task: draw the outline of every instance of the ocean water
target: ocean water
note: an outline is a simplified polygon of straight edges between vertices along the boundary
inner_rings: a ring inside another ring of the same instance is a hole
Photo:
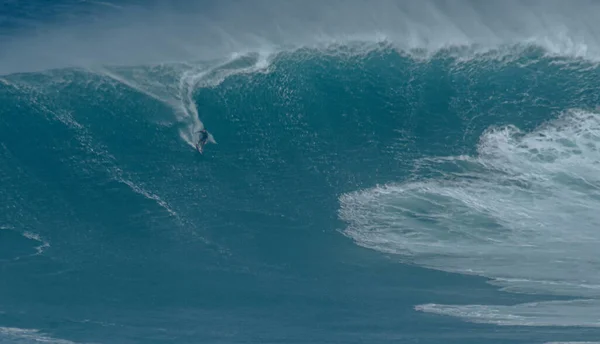
[[[600,74],[596,21],[600,5],[590,1],[462,2],[428,1],[216,2],[4,1],[0,5],[0,343],[594,343],[600,341]],[[194,149],[198,129],[205,128],[213,135],[202,156]]]

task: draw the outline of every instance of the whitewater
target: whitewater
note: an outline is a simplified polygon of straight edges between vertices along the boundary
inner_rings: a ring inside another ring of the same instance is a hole
[[[600,258],[596,248],[600,242],[600,50],[595,23],[600,5],[591,1],[516,1],[494,4],[479,1],[365,2],[360,1],[294,2],[185,1],[169,3],[67,1],[52,4],[4,2],[0,17],[0,343],[383,343],[600,343]],[[194,149],[202,128],[212,133],[203,156]]]

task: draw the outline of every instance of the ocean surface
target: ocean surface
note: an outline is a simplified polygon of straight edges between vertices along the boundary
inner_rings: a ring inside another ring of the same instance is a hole
[[[490,3],[482,1],[261,1],[0,1],[0,343],[466,343],[600,343],[600,51],[597,2],[521,1]],[[193,148],[202,127],[213,135],[202,156]]]

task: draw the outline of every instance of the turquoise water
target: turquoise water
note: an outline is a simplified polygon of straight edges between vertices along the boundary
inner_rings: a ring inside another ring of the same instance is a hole
[[[592,341],[600,339],[597,314],[600,304],[597,251],[600,197],[600,118],[599,105],[600,70],[592,59],[556,54],[540,44],[509,44],[486,50],[474,44],[437,50],[433,53],[401,49],[391,42],[348,41],[317,46],[242,53],[222,58],[117,66],[77,66],[5,73],[0,79],[0,343],[535,343]],[[201,156],[194,148],[197,129],[206,127],[215,139]]]

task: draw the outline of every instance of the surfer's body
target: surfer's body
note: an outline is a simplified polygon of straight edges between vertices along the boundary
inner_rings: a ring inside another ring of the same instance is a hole
[[[201,154],[203,153],[203,149],[209,138],[209,135],[206,129],[202,129],[199,133],[200,134],[199,137],[198,144],[197,142],[196,147]]]

